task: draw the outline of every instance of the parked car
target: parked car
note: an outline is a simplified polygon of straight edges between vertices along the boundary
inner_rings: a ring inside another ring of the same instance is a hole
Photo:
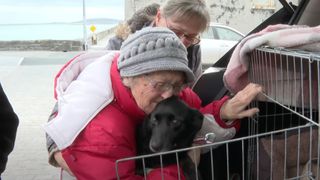
[[[214,23],[210,23],[210,25],[206,31],[201,34],[201,41],[200,41],[202,64],[206,65],[214,63],[218,60],[239,41],[244,37],[244,34],[243,34],[237,30],[228,26],[221,24]]]

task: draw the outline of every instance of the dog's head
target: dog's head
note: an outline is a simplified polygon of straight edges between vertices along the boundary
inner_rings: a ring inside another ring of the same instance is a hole
[[[177,97],[173,96],[160,102],[156,107],[154,111],[150,114],[144,122],[144,128],[148,131],[147,133],[149,137],[149,147],[150,151],[155,152],[162,152],[177,149],[190,147],[196,134],[201,128],[203,120],[203,115],[197,110],[193,109],[189,107],[182,101]]]

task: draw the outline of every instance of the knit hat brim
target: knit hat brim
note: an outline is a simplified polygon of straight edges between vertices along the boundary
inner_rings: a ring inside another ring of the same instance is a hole
[[[147,61],[139,64],[131,65],[132,66],[126,68],[126,70],[120,72],[121,77],[130,77],[137,76],[149,73],[151,73],[159,71],[180,71],[184,73],[186,79],[186,83],[191,83],[193,82],[195,78],[193,72],[188,68],[186,68],[185,64],[179,62],[169,63],[167,62],[170,61],[176,61],[174,60],[178,58],[172,57],[167,57],[163,58],[159,58],[157,59],[157,63],[158,67],[156,69],[155,67],[150,65],[151,63],[154,64],[154,62],[149,62]]]
[[[159,71],[180,71],[185,73],[185,79],[186,83],[192,83],[195,79],[194,75],[188,66],[187,52],[186,49],[178,37],[170,30],[166,28],[160,27],[147,27],[137,32],[129,37],[123,44],[120,50],[120,54],[118,62],[118,68],[120,72],[121,77],[131,77]]]

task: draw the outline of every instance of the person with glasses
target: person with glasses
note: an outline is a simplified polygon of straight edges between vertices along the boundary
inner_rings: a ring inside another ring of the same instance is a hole
[[[136,12],[127,22],[128,23],[132,33],[145,27],[149,25],[156,27],[166,27],[173,31],[180,39],[183,43],[187,49],[188,55],[188,66],[193,72],[197,80],[202,73],[201,55],[200,42],[200,35],[207,27],[210,22],[210,17],[208,8],[203,0],[168,0],[159,8],[158,4],[153,3]],[[128,36],[127,32],[126,35],[124,39]],[[155,11],[156,8],[159,11]],[[109,40],[111,44],[112,41]],[[106,47],[111,47],[110,45]],[[147,19],[149,20],[142,20]]]
[[[187,49],[188,55],[188,66],[193,72],[197,80],[202,73],[201,55],[200,48],[200,35],[207,27],[210,22],[210,18],[209,11],[204,1],[205,0],[167,0],[159,9],[155,18],[153,25],[159,27],[166,27],[173,31],[180,39]]]
[[[119,52],[107,52],[103,55],[82,54],[66,64],[58,74],[55,81],[55,93],[59,106],[59,110],[54,119],[44,126],[45,131],[57,145],[58,149],[53,155],[57,165],[61,166],[78,180],[103,179],[143,179],[143,177],[136,175],[134,160],[119,164],[117,174],[115,169],[117,160],[124,158],[136,156],[135,132],[137,124],[141,123],[146,116],[151,113],[158,103],[167,98],[176,95],[184,101],[191,107],[199,110],[205,117],[200,134],[205,134],[211,132],[216,132],[216,139],[220,141],[226,139],[232,138],[239,127],[239,118],[251,116],[258,112],[257,108],[246,109],[247,105],[261,92],[261,87],[255,84],[251,84],[232,98],[225,97],[221,100],[213,102],[201,108],[201,99],[187,86],[196,79],[188,66],[187,52],[185,47],[173,31],[163,27],[146,27],[130,36],[124,42]],[[180,173],[181,180],[185,179],[181,169],[175,165],[170,165],[163,168],[151,169],[147,174],[147,179],[156,179],[177,180]],[[84,122],[80,128],[75,126],[76,122]]]

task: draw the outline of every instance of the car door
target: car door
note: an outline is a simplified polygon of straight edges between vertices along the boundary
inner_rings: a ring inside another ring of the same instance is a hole
[[[220,53],[219,52],[219,43],[217,40],[217,35],[215,35],[215,31],[213,26],[209,26],[206,31],[201,34],[201,39],[200,43],[201,51],[201,59],[203,64],[211,64],[218,60],[219,58]]]
[[[215,26],[214,29],[215,33],[217,36],[217,41],[219,45],[218,49],[219,51],[219,58],[220,58],[230,49],[239,41],[243,38],[243,35],[242,35],[235,31],[229,28],[220,26]]]
[[[230,49],[243,37],[243,35],[229,28],[222,26],[209,26],[207,30],[203,33],[201,35],[201,43],[200,41],[201,53],[202,63],[205,64],[210,64],[214,63],[219,59]]]

